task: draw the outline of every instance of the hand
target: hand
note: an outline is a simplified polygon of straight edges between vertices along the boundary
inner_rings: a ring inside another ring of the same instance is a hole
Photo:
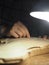
[[[42,36],[44,37],[39,36],[39,38],[41,38],[45,40],[49,38],[48,37],[47,35]]]
[[[16,23],[15,23],[11,30],[10,29],[9,35],[15,37],[16,38],[21,37],[19,38],[23,37],[27,37],[30,38],[30,35],[28,29],[19,21]]]

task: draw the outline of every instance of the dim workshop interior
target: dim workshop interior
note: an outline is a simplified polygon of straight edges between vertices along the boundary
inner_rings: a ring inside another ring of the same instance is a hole
[[[3,65],[49,65],[49,1],[47,0],[0,0],[0,64]]]

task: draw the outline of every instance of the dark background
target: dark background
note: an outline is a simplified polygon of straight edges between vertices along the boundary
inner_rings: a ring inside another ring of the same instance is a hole
[[[31,36],[37,37],[38,36],[48,35],[49,37],[49,22],[41,20],[35,18],[30,16],[30,12],[35,11],[49,11],[49,0],[0,0],[0,17],[1,21],[0,25],[7,24],[7,28],[11,29],[10,28],[14,25],[13,24],[19,20],[23,22],[21,23],[24,23],[26,25],[30,32]],[[1,27],[0,26],[0,28],[1,28]]]

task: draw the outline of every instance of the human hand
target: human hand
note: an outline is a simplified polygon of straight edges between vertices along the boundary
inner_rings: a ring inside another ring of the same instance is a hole
[[[43,37],[41,36],[38,37],[43,39],[45,39],[43,40],[49,39],[47,35],[43,35]]]
[[[19,21],[16,23],[15,23],[11,30],[10,29],[9,36],[12,36],[16,38],[21,37],[19,38],[23,37],[27,37],[30,38],[30,35],[28,29]]]

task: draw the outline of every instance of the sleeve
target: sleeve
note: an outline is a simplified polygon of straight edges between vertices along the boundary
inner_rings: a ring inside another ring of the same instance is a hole
[[[4,25],[8,26],[6,28],[5,34],[6,33],[10,30],[14,23],[18,21],[20,19],[20,15],[21,11],[20,12],[21,7],[21,3],[20,0],[0,0],[0,17],[1,21],[0,24],[0,29],[2,29],[3,25]]]

